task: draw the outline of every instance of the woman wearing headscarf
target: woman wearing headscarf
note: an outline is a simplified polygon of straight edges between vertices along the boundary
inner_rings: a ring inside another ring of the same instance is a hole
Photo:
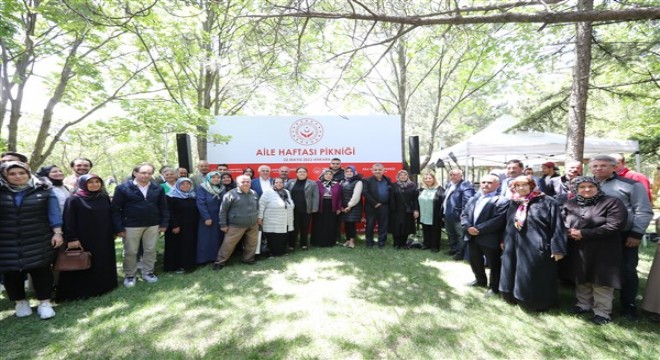
[[[273,182],[273,191],[267,191],[263,193],[259,200],[258,220],[257,221],[263,228],[264,235],[268,240],[268,245],[272,256],[280,256],[286,253],[288,237],[290,232],[294,230],[294,203],[288,190],[284,189],[284,180],[281,178],[275,178]]]
[[[571,266],[573,270],[577,302],[569,311],[575,314],[580,314],[593,311],[594,315],[591,320],[594,324],[603,325],[611,321],[612,302],[615,290],[621,286],[621,263],[622,259],[621,244],[621,232],[627,224],[627,211],[622,201],[616,198],[605,195],[601,189],[599,181],[591,177],[579,177],[571,181],[571,192],[577,195],[565,204],[562,212],[564,217],[568,238],[568,251],[571,255]]]
[[[57,301],[82,299],[100,295],[109,292],[117,287],[117,270],[115,246],[115,237],[113,232],[110,200],[102,179],[94,174],[87,174],[80,177],[77,184],[78,190],[67,200],[64,210],[64,236],[67,248],[72,249],[81,247],[92,254],[92,264],[90,268],[85,270],[60,272],[57,290]]]
[[[193,269],[196,263],[197,234],[199,218],[199,213],[197,208],[195,191],[193,189],[193,183],[191,179],[186,177],[178,179],[174,187],[167,193],[167,197],[170,216],[169,225],[165,235],[164,262],[164,271],[175,271],[179,273]]]
[[[313,215],[311,241],[312,245],[320,247],[327,247],[336,245],[337,232],[339,219],[338,215],[341,211],[341,186],[337,181],[333,181],[333,175],[332,170],[326,168],[323,172],[320,180],[316,181],[319,193],[319,211]]]
[[[309,226],[311,221],[312,215],[318,211],[319,203],[319,190],[317,184],[313,181],[308,179],[308,170],[304,167],[297,167],[296,172],[297,179],[294,181],[289,181],[286,187],[290,193],[295,205],[294,214],[294,230],[289,238],[289,249],[294,250],[297,240],[299,240],[300,249],[305,250],[308,248],[308,238]]]
[[[394,201],[390,205],[389,229],[392,234],[395,249],[406,248],[406,243],[409,235],[415,233],[415,220],[419,215],[419,204],[417,199],[418,193],[417,186],[409,178],[408,171],[401,170],[397,173],[396,180],[392,187]]]
[[[32,314],[32,310],[26,298],[24,283],[25,276],[29,274],[32,278],[35,294],[40,303],[37,310],[41,319],[51,318],[56,315],[50,302],[53,283],[53,276],[51,265],[54,258],[54,249],[63,245],[62,219],[57,198],[50,188],[50,184],[32,175],[28,164],[10,160],[0,166],[1,179],[0,184],[0,271],[3,272],[4,285],[10,301],[15,301],[16,317],[25,317]]]
[[[202,264],[211,263],[215,261],[225,233],[220,231],[219,222],[219,211],[224,193],[221,181],[221,174],[215,170],[207,174],[203,183],[196,188],[196,203],[199,214],[196,257],[197,264]]]
[[[341,186],[342,214],[341,218],[344,224],[345,236],[347,241],[342,245],[351,249],[355,247],[355,239],[357,235],[356,228],[356,224],[362,220],[362,210],[363,212],[362,197],[363,184],[361,174],[357,173],[355,166],[350,165],[345,168],[344,173],[344,180],[341,181],[340,186]]]
[[[47,178],[51,182],[52,186],[52,190],[56,197],[57,197],[61,212],[63,212],[64,205],[67,198],[71,195],[71,191],[68,187],[64,185],[63,181],[65,177],[64,172],[55,165],[47,165],[49,166],[44,166],[39,169],[36,174],[38,176]]]
[[[226,172],[221,174],[221,182],[223,186],[223,190],[225,193],[232,189],[236,188],[236,184],[231,174]]]
[[[557,303],[557,271],[556,262],[562,259],[566,253],[566,233],[558,203],[552,198],[537,190],[535,181],[527,176],[519,176],[511,181],[512,199],[507,215],[503,248],[501,275],[499,289],[505,299],[509,302],[513,303],[517,302],[529,309],[539,311],[546,310]]]
[[[441,230],[444,226],[443,215],[444,190],[438,182],[434,173],[427,170],[423,175],[422,180],[422,185],[418,193],[419,221],[422,225],[423,241],[423,249],[429,249],[436,253],[440,251],[440,244]]]

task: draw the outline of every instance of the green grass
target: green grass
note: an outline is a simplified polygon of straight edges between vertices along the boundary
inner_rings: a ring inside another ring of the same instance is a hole
[[[658,358],[660,327],[643,318],[637,324],[615,317],[613,324],[601,327],[591,325],[586,317],[569,316],[559,309],[544,313],[530,313],[495,298],[483,299],[483,291],[464,286],[473,278],[468,265],[428,251],[367,250],[361,245],[353,250],[343,248],[313,249],[280,258],[263,260],[252,266],[243,265],[235,258],[223,271],[215,272],[206,267],[184,275],[159,273],[159,283],[149,284],[141,281],[132,289],[119,288],[108,295],[84,301],[56,305],[57,317],[43,322],[35,315],[22,319],[14,318],[12,304],[2,295],[0,304],[0,359],[103,359],[107,358],[150,359],[332,359],[567,358],[601,359],[622,358]],[[642,294],[654,247],[643,248],[639,269],[642,279]],[[561,289],[562,308],[572,305],[573,297],[571,290]]]

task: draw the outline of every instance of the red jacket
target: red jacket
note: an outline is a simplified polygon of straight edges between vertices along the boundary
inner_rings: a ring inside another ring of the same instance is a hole
[[[640,173],[633,171],[626,167],[624,167],[621,171],[617,173],[617,175],[637,181],[641,183],[645,188],[647,192],[650,201],[653,201],[650,188],[651,188],[650,182],[646,176]]]

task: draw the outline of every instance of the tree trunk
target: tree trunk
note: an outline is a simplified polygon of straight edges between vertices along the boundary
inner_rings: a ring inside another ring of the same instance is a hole
[[[573,82],[569,102],[568,125],[566,160],[573,160],[582,161],[584,154],[584,143],[586,119],[586,112],[590,71],[591,57],[591,48],[592,26],[590,22],[576,23],[576,58],[573,70]],[[579,0],[578,5],[578,11],[589,11],[593,9],[593,0]]]
[[[406,48],[403,41],[399,41],[397,49],[397,56],[399,75],[398,92],[399,102],[398,100],[399,108],[399,112],[401,119],[400,129],[401,137],[401,152],[404,169],[408,171],[410,170],[408,165],[409,163],[406,159],[406,134],[405,130],[406,126],[407,100],[407,75],[406,52]]]

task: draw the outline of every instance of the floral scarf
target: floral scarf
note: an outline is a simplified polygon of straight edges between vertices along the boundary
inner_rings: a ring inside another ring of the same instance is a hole
[[[512,202],[517,203],[518,205],[514,218],[514,225],[519,232],[524,226],[527,216],[528,208],[530,201],[538,197],[546,196],[541,192],[537,189],[535,189],[525,196],[521,196],[515,191],[513,195]]]

